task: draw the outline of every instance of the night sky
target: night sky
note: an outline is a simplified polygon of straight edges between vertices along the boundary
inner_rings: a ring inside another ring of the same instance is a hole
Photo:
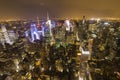
[[[23,18],[27,18],[31,19],[36,17],[37,16],[44,18],[46,16],[46,12],[49,11],[51,17],[55,18],[58,17],[79,18],[83,16],[84,15],[88,17],[120,17],[120,0],[0,0],[0,19],[6,19]]]

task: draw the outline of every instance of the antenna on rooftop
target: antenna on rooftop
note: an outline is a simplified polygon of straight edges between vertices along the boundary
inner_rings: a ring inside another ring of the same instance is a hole
[[[50,19],[48,11],[47,12],[47,20],[49,20]]]
[[[37,15],[37,20],[38,26],[40,23],[40,21],[38,16]]]

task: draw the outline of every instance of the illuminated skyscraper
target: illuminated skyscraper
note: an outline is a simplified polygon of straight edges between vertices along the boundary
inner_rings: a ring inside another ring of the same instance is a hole
[[[6,43],[13,44],[12,40],[11,42],[7,31],[7,30],[5,26],[6,25],[2,25],[1,27],[3,35],[4,35],[5,41]]]
[[[68,20],[65,20],[66,31],[73,31],[73,26],[70,21],[71,20],[66,19]]]
[[[34,40],[40,40],[40,36],[37,29],[36,24],[31,24],[31,28],[30,29],[31,33],[31,37],[32,41],[31,39],[32,43]]]
[[[48,25],[49,29],[50,36],[52,36],[52,29],[51,31],[52,27],[52,24],[50,19],[49,16],[48,11],[47,13],[47,20],[46,24]]]
[[[40,26],[41,30],[38,30],[39,34],[41,35],[42,33],[43,38],[45,36],[44,33],[44,25],[43,27],[40,23],[39,17],[37,17],[37,23],[38,29]]]
[[[65,20],[66,30],[69,31],[70,31],[70,21],[69,20]]]

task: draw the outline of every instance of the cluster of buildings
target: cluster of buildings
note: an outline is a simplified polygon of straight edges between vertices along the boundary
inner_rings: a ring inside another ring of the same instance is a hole
[[[5,22],[0,24],[0,42],[3,46],[6,42],[7,43],[11,45],[20,37],[27,37],[25,38],[29,40],[27,41],[34,42],[36,40],[42,40],[42,38],[46,36],[46,32],[47,34],[48,32],[49,36],[53,36],[52,29],[56,27],[57,26],[65,26],[67,31],[70,31],[72,26],[70,20],[65,20],[64,23],[63,23],[59,21],[54,21],[49,19],[45,21],[39,21],[39,20],[32,22],[34,21],[21,21],[9,22]]]
[[[39,63],[40,68],[39,69],[46,69],[44,68],[43,67],[43,65],[47,66],[46,70],[50,68],[50,70],[50,72],[52,68],[53,70],[55,65],[58,68],[62,66],[56,63],[60,61],[62,61],[66,63],[68,62],[68,69],[72,71],[69,65],[73,66],[73,73],[74,71],[76,67],[77,69],[77,65],[76,63],[75,66],[71,65],[71,63],[74,64],[75,62],[71,60],[73,58],[73,54],[77,64],[79,62],[78,67],[79,68],[77,71],[81,68],[80,67],[85,69],[83,73],[85,73],[85,75],[89,75],[86,73],[92,73],[88,70],[90,67],[93,72],[92,76],[94,77],[94,73],[96,76],[96,72],[92,68],[98,69],[99,68],[101,78],[102,77],[104,78],[100,80],[107,80],[103,76],[107,74],[108,73],[102,73],[103,68],[106,72],[108,71],[104,69],[105,65],[107,69],[108,65],[108,64],[105,63],[104,65],[99,64],[100,61],[104,61],[102,62],[103,64],[106,60],[110,62],[111,63],[115,63],[111,60],[118,56],[120,48],[119,49],[120,35],[119,37],[120,31],[120,22],[118,21],[102,20],[98,19],[96,20],[92,19],[90,20],[86,20],[85,15],[82,20],[71,20],[67,19],[63,20],[50,20],[48,17],[47,20],[41,20],[37,19],[37,21],[22,21],[8,22],[0,23],[0,43],[5,47],[6,44],[13,46],[14,43],[17,43],[19,45],[15,45],[18,47],[13,47],[12,51],[13,50],[15,49],[19,51],[14,51],[15,53],[17,52],[18,56],[21,60],[21,62],[23,62],[22,66],[24,67],[24,65],[29,66],[27,65],[28,63],[30,67],[37,59],[38,61],[42,59],[45,61],[43,58],[47,58],[46,61],[48,60],[48,63],[51,62],[50,64],[46,65],[46,62],[43,62],[43,64]],[[37,43],[37,41],[41,41],[44,39],[42,38],[51,40],[52,41],[43,41],[43,45]],[[51,43],[50,42],[54,41],[55,38],[56,43],[51,45]],[[29,42],[25,44],[24,43],[23,38],[24,39]],[[30,60],[32,61],[28,62],[23,58]],[[58,69],[58,71],[62,72],[64,73],[63,69],[62,71]],[[53,66],[52,62],[56,62]],[[87,59],[89,63],[87,66]],[[23,60],[19,57],[22,56]],[[71,72],[69,73],[73,75],[74,74]],[[81,62],[77,61],[78,60],[82,61]],[[97,67],[92,66],[94,65],[97,66]],[[105,74],[103,75],[101,77],[101,74]],[[114,72],[112,73],[109,74],[114,74]],[[36,74],[40,74],[38,73],[36,72]],[[79,77],[79,79],[83,79],[81,78]],[[30,62],[35,61],[32,63]],[[70,75],[67,76],[71,77]],[[10,53],[13,54],[13,53],[14,52]],[[102,66],[101,67],[101,68],[98,67]],[[23,71],[25,71],[24,68]],[[51,71],[54,72],[54,71],[55,70]],[[110,75],[107,76],[110,77]],[[67,79],[70,80],[70,79],[71,78]],[[44,56],[42,55],[45,54]],[[64,55],[66,54],[67,56]],[[95,60],[96,62],[93,61]],[[61,64],[64,65],[66,64]],[[53,68],[50,67],[52,66]],[[67,72],[67,67],[66,70]]]
[[[101,32],[98,30],[104,29],[105,26],[110,26],[114,24],[116,22],[106,20],[102,20],[98,19],[97,20],[93,19],[89,20],[86,20],[85,15],[82,20],[78,21],[80,20],[68,20],[70,19],[62,20],[50,20],[48,16],[47,20],[43,20],[45,21],[39,19],[38,17],[37,20],[38,21],[17,21],[1,23],[0,26],[0,41],[3,46],[6,42],[7,43],[11,45],[15,42],[15,40],[22,36],[26,37],[29,40],[27,41],[34,42],[36,40],[42,40],[42,38],[46,36],[46,33],[49,33],[49,36],[53,36],[53,29],[58,26],[59,27],[64,27],[64,28],[67,32],[72,31],[76,28],[73,26],[79,26],[81,25],[86,26],[82,29],[89,29],[87,30],[92,34],[88,36],[93,37],[97,37],[96,33]],[[109,28],[111,31],[115,29],[112,27]],[[79,31],[78,33],[80,33]],[[86,27],[87,25],[87,28]]]
[[[7,43],[11,45],[13,44],[18,37],[18,35],[13,31],[15,30],[7,30],[6,26],[4,24],[0,25],[0,42],[4,47],[6,42]]]

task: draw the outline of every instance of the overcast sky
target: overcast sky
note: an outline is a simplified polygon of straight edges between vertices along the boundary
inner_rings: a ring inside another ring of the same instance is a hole
[[[88,17],[120,17],[120,0],[0,0],[0,19],[3,18],[18,18],[16,17],[23,18],[32,18],[37,16],[41,17],[45,17],[47,9],[48,10],[49,10],[51,16],[54,17],[71,17],[75,18],[79,17],[78,18],[84,15]]]

